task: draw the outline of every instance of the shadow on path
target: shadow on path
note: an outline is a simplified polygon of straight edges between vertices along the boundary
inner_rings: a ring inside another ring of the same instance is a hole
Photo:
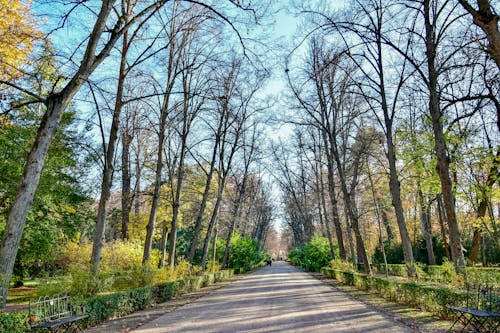
[[[415,332],[409,328],[393,320],[374,309],[350,297],[338,290],[283,262],[276,262],[273,266],[264,268],[212,293],[201,298],[197,301],[164,315],[134,331],[138,333],[183,332],[308,332],[320,333],[325,332],[362,332],[366,333],[387,332]]]

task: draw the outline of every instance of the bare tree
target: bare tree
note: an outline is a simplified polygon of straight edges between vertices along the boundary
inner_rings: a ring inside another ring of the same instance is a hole
[[[229,258],[230,242],[233,235],[241,217],[242,209],[242,204],[247,191],[247,184],[250,171],[250,166],[253,161],[254,163],[254,158],[257,148],[257,136],[256,127],[254,124],[252,134],[249,144],[246,143],[246,131],[242,135],[243,157],[243,173],[241,183],[237,185],[237,193],[235,202],[234,202],[230,225],[226,238],[226,244],[222,262],[222,267],[225,267]],[[260,219],[257,221],[261,222],[264,221]],[[262,233],[257,233],[261,236],[262,236]],[[261,218],[265,218],[262,215]]]
[[[206,236],[203,249],[202,262],[201,264],[203,271],[206,267],[208,252],[208,247],[210,242],[212,231],[216,224],[223,195],[227,180],[233,166],[235,153],[241,148],[243,133],[247,130],[248,120],[252,113],[250,105],[254,98],[255,94],[260,87],[263,81],[259,74],[252,80],[248,72],[245,71],[243,59],[234,58],[230,60],[227,68],[220,74],[218,85],[214,87],[214,95],[219,97],[217,100],[219,112],[223,113],[225,118],[222,129],[218,151],[219,157],[218,161],[219,165],[217,176],[218,189],[216,201],[213,209]]]
[[[166,48],[168,52],[165,71],[166,76],[162,102],[159,112],[158,139],[157,155],[154,186],[150,213],[146,229],[147,230],[143,258],[143,263],[149,262],[151,252],[157,212],[159,204],[161,184],[162,184],[162,171],[164,163],[164,147],[167,128],[169,124],[168,116],[174,106],[172,106],[172,92],[179,76],[185,69],[181,65],[181,57],[192,37],[188,29],[183,29],[184,24],[188,25],[194,30],[197,23],[193,22],[192,17],[185,18],[186,10],[181,8],[179,3],[175,3],[172,9],[171,16],[166,24],[164,28],[167,34],[166,38],[167,42]]]
[[[111,126],[107,145],[103,141],[104,155],[105,155],[103,173],[101,186],[101,190],[93,239],[93,246],[91,260],[91,269],[95,274],[99,271],[102,254],[103,240],[105,228],[107,212],[107,205],[113,180],[115,151],[118,139],[119,126],[123,103],[123,97],[125,82],[129,69],[127,66],[127,52],[133,40],[128,38],[129,29],[125,28],[122,35],[122,45],[119,70],[116,94]],[[126,23],[130,18],[136,5],[136,1],[131,1],[121,0],[121,6],[122,16]]]
[[[396,78],[394,83],[390,82],[385,57],[387,51],[383,47],[383,34],[387,24],[386,12],[390,12],[395,3],[391,1],[371,0],[357,0],[354,5],[349,11],[353,13],[347,21],[343,22],[335,17],[330,17],[320,13],[324,18],[326,25],[341,35],[341,39],[346,45],[347,51],[346,53],[356,66],[360,74],[358,86],[361,95],[372,112],[384,132],[386,140],[386,154],[389,165],[389,181],[391,197],[402,242],[404,256],[408,271],[408,275],[412,277],[416,275],[412,247],[403,212],[400,183],[396,163],[397,159],[394,141],[394,124],[397,113],[400,108],[399,95],[408,76],[406,69],[407,65],[404,61],[397,71],[399,74]],[[392,85],[396,88],[387,88]]]
[[[178,133],[180,144],[176,163],[170,163],[169,168],[170,189],[171,189],[172,218],[169,235],[169,248],[168,265],[172,270],[175,264],[176,252],[177,232],[179,216],[179,211],[181,203],[181,195],[185,171],[185,160],[188,149],[188,138],[191,132],[192,125],[202,108],[205,102],[205,97],[200,94],[200,89],[205,89],[206,79],[204,72],[199,70],[196,72],[190,69],[182,73],[182,89],[183,93],[181,109]],[[185,56],[183,65],[187,68],[189,64],[200,62],[200,66],[206,63],[206,58],[194,48],[189,50]],[[202,60],[197,58],[201,56]],[[171,181],[175,179],[175,182]]]

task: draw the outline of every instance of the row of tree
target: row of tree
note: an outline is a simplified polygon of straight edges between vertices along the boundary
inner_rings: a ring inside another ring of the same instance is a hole
[[[415,276],[415,239],[411,239],[409,221],[420,221],[421,236],[425,241],[430,265],[436,263],[433,251],[433,232],[439,230],[449,259],[454,263],[457,272],[465,273],[464,238],[473,240],[468,255],[472,263],[477,261],[481,246],[499,250],[499,232],[496,221],[497,215],[500,153],[499,149],[500,113],[499,93],[498,16],[493,4],[487,1],[477,1],[478,9],[464,1],[428,0],[416,1],[359,0],[339,9],[322,6],[298,5],[302,13],[308,17],[306,45],[296,49],[303,51],[289,57],[286,71],[292,97],[297,102],[290,116],[295,130],[294,146],[279,144],[274,151],[278,162],[288,224],[295,244],[308,242],[315,226],[319,226],[330,240],[332,256],[336,257],[333,244],[338,244],[338,256],[344,260],[349,257],[353,262],[362,261],[366,272],[370,271],[368,246],[373,238],[382,246],[384,237],[400,239],[409,276]],[[393,215],[399,232],[397,237],[391,222]],[[469,13],[473,15],[477,28],[472,24]],[[481,241],[485,235],[490,242]]]
[[[9,140],[14,136],[23,143],[22,147],[2,147],[9,183],[1,187],[2,206],[0,260],[2,307],[5,307],[7,291],[20,246],[31,249],[25,256],[44,260],[32,250],[38,246],[25,237],[52,228],[54,237],[48,243],[54,244],[76,236],[89,235],[94,242],[90,268],[95,275],[99,272],[104,242],[119,237],[125,240],[135,236],[129,231],[132,225],[140,226],[141,218],[147,220],[144,230],[136,234],[144,243],[143,263],[149,265],[153,246],[163,251],[159,265],[173,268],[180,252],[190,262],[206,268],[211,237],[217,237],[219,224],[226,243],[222,266],[227,264],[231,237],[236,231],[253,237],[263,248],[273,215],[269,190],[254,167],[261,155],[258,143],[261,136],[260,114],[267,106],[256,97],[268,74],[252,62],[237,26],[257,21],[260,9],[234,1],[215,2],[110,0],[86,3],[39,6],[38,11],[48,10],[52,16],[45,16],[53,30],[44,32],[44,41],[31,40],[36,51],[31,54],[27,48],[24,66],[2,57],[2,69],[17,66],[16,76],[5,70],[0,77],[5,101],[2,117],[2,139]],[[90,222],[89,203],[84,190],[91,187],[87,173],[94,173],[99,166],[99,198],[95,207],[95,222]],[[109,214],[110,196],[119,195],[120,224],[108,225],[117,217]],[[185,249],[178,249],[179,228],[189,234]],[[67,35],[60,30],[73,28],[83,32]],[[12,133],[11,129],[26,129],[30,134]],[[53,214],[62,209],[67,206],[68,216]],[[119,173],[122,180],[119,188],[114,181]],[[44,204],[43,194],[49,197],[50,207]],[[76,134],[87,132],[87,140]],[[22,120],[31,119],[29,128]],[[60,12],[59,22],[52,18]],[[60,229],[70,226],[71,233]],[[39,228],[42,219],[47,228]],[[40,234],[36,241],[48,238]],[[14,150],[20,157],[9,156]],[[75,216],[85,221],[74,221]],[[45,220],[44,212],[51,217]]]

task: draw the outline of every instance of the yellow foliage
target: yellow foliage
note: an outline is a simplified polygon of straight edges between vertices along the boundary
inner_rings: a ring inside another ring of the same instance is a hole
[[[160,255],[159,250],[153,250],[150,263],[142,266],[143,243],[136,240],[126,242],[119,240],[104,244],[103,255],[99,274],[95,275],[91,272],[89,264],[92,250],[92,242],[80,244],[73,241],[68,242],[63,246],[56,258],[56,262],[63,268],[68,275],[54,283],[46,282],[40,290],[40,295],[50,295],[55,291],[63,289],[68,290],[75,296],[89,296],[104,292],[149,286],[185,278],[193,274],[198,274],[200,271],[199,267],[193,267],[186,261],[181,261],[172,270],[167,267],[162,269],[155,267],[159,261]]]
[[[20,75],[20,68],[26,61],[28,55],[32,52],[33,44],[36,39],[40,38],[41,34],[37,31],[37,27],[31,15],[30,11],[29,0],[22,1],[20,0],[0,0],[0,80],[6,80],[14,78]]]
[[[119,240],[104,244],[100,272],[108,272],[132,270],[136,268],[142,268],[143,243],[133,240],[126,242]],[[80,244],[73,241],[68,241],[61,249],[56,258],[57,263],[66,271],[70,271],[70,267],[77,267],[83,270],[88,269],[92,251],[92,242]],[[155,263],[159,262],[160,254],[158,250],[152,250],[151,262]]]

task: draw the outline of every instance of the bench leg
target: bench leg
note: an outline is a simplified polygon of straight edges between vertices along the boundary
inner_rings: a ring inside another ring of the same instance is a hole
[[[451,326],[448,330],[448,332],[453,332],[453,330],[454,326],[458,323],[461,323],[463,327],[461,331],[459,332],[463,332],[465,328],[468,324],[469,320],[465,314],[465,313],[460,312],[458,317],[455,320]]]
[[[500,323],[500,321],[487,317],[479,317],[464,313],[460,313],[462,314],[454,321],[452,325],[447,332],[452,332],[454,326],[459,322],[461,323],[463,327],[460,331],[461,333],[468,329],[472,329],[476,333],[499,333],[498,330]]]

